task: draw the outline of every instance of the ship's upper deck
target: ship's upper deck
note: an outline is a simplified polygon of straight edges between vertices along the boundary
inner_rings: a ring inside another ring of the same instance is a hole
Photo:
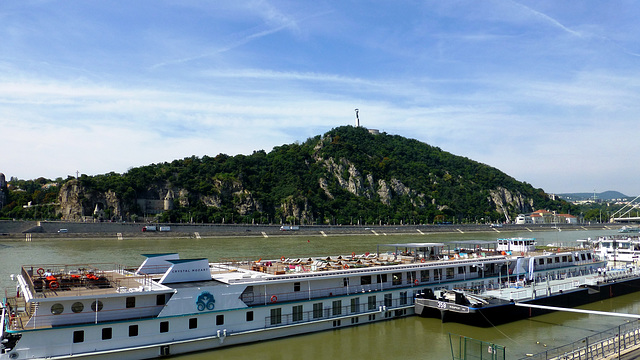
[[[48,264],[44,265],[27,265],[22,267],[21,278],[25,298],[41,301],[50,298],[64,297],[101,296],[143,291],[166,291],[171,289],[154,281],[150,275],[142,274],[136,274],[123,266],[115,264],[77,264],[71,265]]]
[[[113,264],[49,265],[30,265],[22,267],[22,277],[28,298],[43,299],[56,297],[110,295],[146,291],[171,291],[171,283],[193,282],[213,279],[225,283],[232,283],[284,279],[293,277],[328,276],[336,273],[340,274],[383,271],[387,269],[399,267],[418,267],[443,266],[486,262],[503,263],[526,253],[498,250],[496,241],[479,241],[471,240],[448,243],[408,243],[379,245],[376,253],[351,254],[319,257],[283,257],[272,260],[232,260],[210,263],[205,259],[195,259],[179,260],[177,254],[149,254],[146,261],[136,269]],[[545,250],[526,251],[527,256],[541,256],[553,254]],[[577,250],[580,248],[561,248],[552,250],[567,252]]]
[[[471,240],[447,244],[437,243],[416,243],[379,245],[377,254],[367,253],[320,257],[283,257],[279,259],[250,261],[231,260],[224,262],[210,264],[214,279],[227,283],[247,282],[263,280],[275,281],[293,278],[327,276],[334,274],[344,275],[354,273],[385,271],[394,271],[394,268],[411,268],[418,267],[426,269],[436,266],[441,267],[449,267],[487,263],[502,264],[523,256],[550,256],[562,253],[568,253],[586,249],[578,247],[569,247],[541,249],[530,251],[510,251],[498,250],[495,241],[477,241]],[[590,257],[583,261],[592,262]],[[385,247],[390,251],[384,251]]]

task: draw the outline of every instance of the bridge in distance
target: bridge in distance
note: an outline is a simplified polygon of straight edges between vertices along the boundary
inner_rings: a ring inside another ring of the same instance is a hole
[[[611,222],[621,223],[625,222],[629,223],[634,222],[640,222],[640,216],[632,217],[632,211],[635,210],[637,215],[640,210],[640,196],[638,196],[626,204],[619,210],[612,214],[610,221]]]

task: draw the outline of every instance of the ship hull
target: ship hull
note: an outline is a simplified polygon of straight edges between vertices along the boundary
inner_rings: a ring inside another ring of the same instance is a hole
[[[482,307],[455,306],[451,307],[446,304],[433,304],[436,300],[416,299],[416,314],[427,318],[438,318],[445,322],[453,322],[482,327],[489,327],[529,318],[553,312],[553,310],[516,306],[515,302],[505,301],[496,302]],[[593,286],[586,286],[549,296],[519,301],[520,303],[564,308],[571,308],[603,300],[636,292],[640,289],[640,276]]]

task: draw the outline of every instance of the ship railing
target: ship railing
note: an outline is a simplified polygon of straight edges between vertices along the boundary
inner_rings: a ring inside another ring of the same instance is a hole
[[[6,304],[8,305],[9,317],[8,325],[9,329],[15,330],[22,329],[24,324],[29,320],[31,316],[35,311],[37,305],[31,304],[27,304],[23,297],[17,297],[6,297]]]
[[[239,268],[275,275],[303,275],[309,273],[320,273],[326,271],[349,269],[361,272],[376,266],[399,266],[405,271],[413,268],[423,270],[429,268],[447,267],[452,265],[475,264],[479,261],[486,261],[492,258],[506,259],[498,254],[485,253],[481,256],[472,257],[468,256],[457,258],[446,256],[452,262],[442,263],[443,258],[438,261],[430,259],[423,262],[422,258],[411,256],[389,255],[382,254],[378,255],[372,254],[368,255],[340,256],[329,260],[313,258],[275,260],[271,261],[229,260],[215,263],[215,269],[212,273],[236,272]]]
[[[115,290],[119,292],[123,289],[149,288],[154,285],[150,275],[142,274],[136,275],[126,270],[121,264],[107,264],[43,265],[28,265],[22,267],[21,274],[30,292],[34,298],[43,298],[62,295],[80,295],[89,290],[93,294],[104,294],[111,293]],[[56,280],[48,280],[47,276],[53,276]]]
[[[49,328],[52,326],[69,325],[109,321],[123,320],[144,319],[157,316],[164,307],[164,305],[160,305],[138,306],[134,308],[121,307],[110,309],[104,309],[98,305],[98,311],[94,310],[97,302],[101,305],[101,300],[94,300],[90,307],[87,306],[82,312],[74,313],[66,311],[62,314],[53,314],[48,311],[38,311],[39,303],[33,303],[21,304],[19,300],[23,298],[17,298],[17,303],[10,303],[13,314],[11,324],[11,330],[19,330]]]
[[[499,291],[500,297],[508,297],[514,300],[520,300],[533,297],[533,290],[535,290],[535,297],[547,296],[552,294],[556,294],[565,291],[576,289],[584,285],[590,284],[593,282],[591,278],[571,273],[561,274],[550,279],[551,283],[545,282],[546,279],[536,278],[535,282],[514,287],[513,284],[508,283],[500,284],[498,289]]]
[[[639,275],[640,273],[637,267],[632,267],[624,269],[614,268],[609,268],[601,274],[605,282],[609,282],[618,280]]]
[[[314,321],[325,320],[335,318],[342,318],[346,316],[371,315],[387,312],[394,311],[396,316],[401,316],[406,314],[401,309],[413,306],[413,302],[407,298],[401,298],[399,299],[386,299],[368,303],[342,305],[341,300],[336,300],[320,303],[322,308],[315,309],[310,311],[301,311],[302,306],[298,307],[299,311],[294,307],[290,313],[281,314],[282,308],[273,308],[271,311],[271,316],[265,317],[265,328],[283,326]]]

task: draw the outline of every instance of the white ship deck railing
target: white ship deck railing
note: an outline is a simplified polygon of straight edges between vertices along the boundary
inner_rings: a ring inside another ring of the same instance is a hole
[[[38,304],[26,303],[23,298],[14,298],[16,297],[8,299],[7,301],[11,308],[18,311],[11,317],[11,321],[9,324],[9,329],[15,331],[41,329],[42,328],[51,328],[51,321],[47,320],[59,316],[48,313],[42,313],[39,315],[34,315],[35,311],[38,306]],[[109,317],[108,313],[116,314],[129,309],[123,308],[116,308],[114,309],[103,309],[99,311],[97,319],[105,318]],[[154,306],[139,307],[141,306],[136,307],[140,314],[145,313],[145,310],[154,309],[158,309],[157,312],[159,312],[163,305],[152,305]],[[133,316],[129,315],[126,319],[142,319],[150,317],[148,316]],[[87,313],[91,313],[95,314],[95,312],[88,310],[83,313],[73,314],[76,315],[81,316]],[[26,326],[31,321],[32,325]]]
[[[534,288],[536,297],[547,296],[565,291],[573,290],[585,286],[595,286],[599,284],[621,280],[632,277],[640,276],[640,268],[634,267],[635,268],[617,269],[603,269],[599,273],[597,269],[587,273],[579,273],[575,274],[567,273],[560,276],[555,276],[547,281],[545,278],[540,279],[533,284],[529,284],[525,286],[519,286],[519,282],[511,283],[496,284],[498,288],[479,293],[481,295],[508,300],[519,300],[532,298]]]
[[[162,285],[155,283],[150,275],[142,274],[136,274],[119,264],[79,264],[71,265],[49,264],[47,265],[28,265],[22,267],[21,275],[30,294],[34,299],[67,296],[100,295],[114,293],[145,291],[164,289]]]
[[[443,272],[441,277],[432,277],[428,280],[422,279],[417,272],[418,283],[412,278],[403,277],[402,282],[395,283],[391,282],[366,284],[362,286],[360,283],[326,288],[281,293],[259,293],[243,294],[243,301],[248,305],[262,305],[272,303],[273,301],[282,302],[313,299],[325,297],[350,295],[360,293],[380,292],[394,289],[407,288],[407,289],[443,286],[451,286],[456,289],[475,294],[482,294],[486,292],[499,290],[513,292],[518,291],[513,289],[520,283],[520,287],[524,287],[524,283],[521,279],[525,278],[529,274],[501,275],[497,272],[490,273],[485,272],[483,276],[464,274],[456,274],[452,276],[448,276]],[[578,268],[579,266],[593,264],[593,261],[573,262],[573,269],[565,268],[550,268],[536,272],[536,291],[539,295],[543,290],[543,283],[547,279],[540,272],[549,271],[548,277],[554,284],[553,293],[576,286],[584,285],[589,279],[579,277],[587,275],[597,275],[597,269],[592,269],[585,271]],[[286,279],[298,279],[302,285],[307,283],[306,278],[317,275],[292,274],[284,277]],[[359,269],[336,272],[339,276],[358,274]],[[232,282],[254,281],[257,279],[238,279]],[[469,286],[469,282],[477,282],[482,284],[475,286]],[[559,280],[566,280],[564,285],[556,285]],[[455,284],[460,282],[465,284],[463,289]],[[398,272],[403,271],[404,277],[404,268],[395,268]],[[278,281],[279,276],[272,279]],[[596,284],[595,280],[589,282]],[[622,276],[618,274],[614,276]]]
[[[287,258],[272,260],[244,261],[232,260],[210,264],[213,274],[246,270],[267,275],[263,277],[267,280],[273,280],[298,277],[322,276],[332,271],[338,271],[342,274],[365,272],[382,267],[409,269],[426,269],[432,267],[444,267],[451,265],[475,264],[481,262],[489,262],[512,261],[521,256],[520,252],[503,255],[497,252],[479,251],[475,253],[466,253],[462,255],[454,252],[441,254],[436,258],[423,258],[415,255],[389,254],[350,255],[334,257],[295,258]],[[563,256],[578,251],[584,251],[584,248],[567,248],[558,253],[545,250],[538,250],[526,253],[530,256],[545,256],[554,255]],[[591,264],[596,259],[587,259],[583,260],[574,260],[570,262],[572,266]],[[228,280],[235,283],[256,281],[254,276]],[[552,268],[566,266],[565,264],[558,264],[554,262],[552,265],[545,264],[545,268]]]

